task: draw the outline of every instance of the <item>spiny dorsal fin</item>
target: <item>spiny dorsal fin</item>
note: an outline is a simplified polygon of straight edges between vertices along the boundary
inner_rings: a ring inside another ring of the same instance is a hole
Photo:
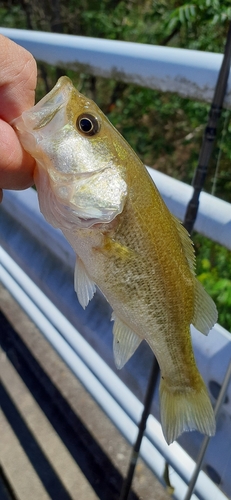
[[[189,235],[187,231],[181,223],[176,217],[172,215],[172,217],[175,223],[182,245],[184,249],[185,255],[187,259],[190,268],[193,274],[195,275],[195,254],[192,240],[191,240]]]
[[[195,278],[195,299],[194,314],[193,318],[192,323],[195,327],[199,331],[204,334],[207,335],[216,322],[218,317],[217,310],[215,304],[211,298],[204,289],[200,282]]]
[[[77,256],[76,261],[74,277],[74,287],[79,301],[83,308],[85,309],[89,302],[93,297],[96,290],[96,288],[95,284],[91,279],[87,273],[84,265],[81,259]]]
[[[114,321],[113,332],[114,337],[113,340],[113,348],[115,363],[117,368],[121,369],[134,353],[138,347],[142,340],[142,339],[135,334],[130,328],[113,313],[112,318],[115,322]]]

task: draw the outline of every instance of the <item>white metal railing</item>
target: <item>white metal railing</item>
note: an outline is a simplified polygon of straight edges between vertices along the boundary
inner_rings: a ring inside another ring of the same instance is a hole
[[[97,75],[112,77],[160,90],[176,92],[180,95],[211,102],[222,58],[222,54],[213,54],[107,40],[98,40],[90,38],[0,28],[0,33],[8,36],[32,52],[36,59],[53,64],[84,70]],[[12,223],[17,222],[17,236],[11,232],[16,229],[3,229],[2,240],[4,247],[22,263],[28,275],[33,266],[33,278],[39,285],[40,281],[39,274],[44,263],[42,256],[36,255],[36,264],[32,263],[31,243],[34,248],[38,241],[47,251],[52,261],[54,256],[70,268],[74,260],[73,252],[58,232],[48,227],[40,216],[34,203],[36,196],[32,189],[24,193],[6,193],[3,205],[3,215],[9,216]],[[56,309],[53,319],[47,311],[54,307],[38,288],[33,289],[31,281],[3,251],[3,281],[30,315],[34,311],[33,319],[39,323],[42,332],[49,337],[51,342],[73,370],[75,365],[84,361],[82,382],[94,388],[95,384],[91,378],[94,367],[95,354],[89,351],[89,344],[79,343],[84,346],[78,361],[79,352],[77,348],[79,342],[78,331],[72,332],[70,322],[68,327],[73,334],[72,340],[68,338],[67,349],[62,343],[62,348],[58,347],[64,340],[59,337],[60,329],[67,319],[60,316],[59,328],[53,323],[62,307]],[[172,478],[175,489],[174,497],[183,500],[195,463],[176,442],[169,449],[163,441],[159,424],[154,417],[150,416],[141,451],[143,457],[156,474],[162,479],[164,458],[170,463],[174,470]],[[92,392],[93,397],[97,398],[97,394],[101,395],[101,404],[129,441],[133,442],[142,407],[138,400],[119,380],[101,360],[103,372],[109,370],[105,376],[108,386],[101,380],[102,387]],[[202,192],[199,213],[195,228],[203,234],[231,249],[231,205],[207,194]],[[166,203],[174,214],[183,220],[186,205],[191,196],[192,188],[151,169],[150,172]],[[219,375],[218,382],[221,386],[231,355],[231,339],[218,324],[215,329],[215,336],[211,335],[206,339],[194,337],[194,347],[202,346],[205,339],[207,350],[213,353],[213,343],[218,336],[223,337],[221,350],[222,360],[216,370]],[[223,493],[201,472],[192,499],[215,500],[226,498]],[[231,388],[228,388],[229,400],[222,415],[231,415]],[[228,90],[225,105],[231,109],[231,79],[229,79]],[[54,293],[56,276],[52,286],[49,281],[44,285]],[[214,445],[212,450],[219,449],[220,433]],[[222,435],[224,440],[231,428],[226,426]],[[204,376],[209,382],[209,370],[206,364]],[[90,376],[87,359],[91,359]],[[69,309],[70,318],[73,324],[71,305]],[[116,412],[111,412],[110,407],[111,403]],[[58,306],[62,298],[56,297]],[[132,404],[127,406],[127,401],[132,399]],[[76,372],[77,377],[81,378],[81,374]],[[43,297],[40,303],[38,297]]]
[[[66,67],[96,75],[108,78],[112,78],[131,83],[135,83],[146,87],[163,91],[175,92],[184,97],[211,102],[223,56],[219,54],[193,50],[156,46],[151,45],[70,35],[2,28],[0,28],[0,33],[4,34],[30,51],[37,60],[51,64]],[[226,98],[224,102],[224,107],[231,108],[231,75],[228,82]]]
[[[70,323],[3,249],[1,249],[1,263],[0,267],[1,277],[3,283],[21,306],[32,319],[46,338],[86,388],[128,441],[132,444],[136,438],[137,428],[143,410],[143,406],[130,390],[119,379]],[[175,488],[174,495],[175,499],[183,499],[187,491],[187,486],[196,464],[175,441],[169,448],[165,442],[160,424],[153,416],[149,415],[146,432],[142,442],[141,451],[141,456],[164,485],[163,474],[166,460],[171,467],[171,481]],[[226,496],[217,488],[204,472],[200,472],[195,492],[192,496],[192,500],[205,499],[226,500]]]
[[[0,27],[0,33],[4,34],[23,46],[31,52],[37,60],[53,64],[80,70],[81,69],[97,75],[118,78],[127,82],[131,82],[155,89],[174,92],[183,96],[210,102],[212,99],[223,55],[199,51],[156,46],[126,42],[32,31],[3,28]],[[197,231],[231,250],[231,205],[208,194],[202,193],[200,199],[200,209],[195,225]],[[170,210],[182,221],[185,213],[185,207],[192,195],[192,187],[150,169],[150,172]],[[230,74],[224,106],[231,108],[231,74]]]

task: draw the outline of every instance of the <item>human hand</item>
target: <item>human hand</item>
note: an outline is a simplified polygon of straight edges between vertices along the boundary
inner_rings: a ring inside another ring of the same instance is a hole
[[[33,158],[23,149],[15,132],[10,123],[13,119],[22,114],[24,110],[28,109],[34,105],[35,90],[37,79],[37,68],[36,63],[32,55],[26,50],[2,35],[0,35],[0,140],[0,202],[2,198],[2,189],[25,189],[29,187],[33,184],[33,173],[35,162]]]

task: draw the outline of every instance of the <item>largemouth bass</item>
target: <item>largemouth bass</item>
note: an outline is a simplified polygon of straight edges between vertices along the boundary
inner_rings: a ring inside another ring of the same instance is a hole
[[[12,123],[23,146],[36,159],[35,179],[41,211],[49,223],[61,229],[77,254],[75,273],[75,289],[80,303],[85,308],[94,295],[97,285],[113,308],[113,347],[116,366],[121,369],[144,339],[153,351],[159,363],[161,371],[160,394],[161,422],[166,441],[171,444],[182,432],[196,429],[210,436],[215,434],[215,422],[212,406],[204,383],[195,363],[190,336],[190,323],[206,336],[218,318],[215,305],[196,278],[194,271],[195,260],[193,247],[188,234],[181,224],[168,210],[142,162],[93,101],[80,94],[67,77],[61,77],[51,91],[37,104]]]

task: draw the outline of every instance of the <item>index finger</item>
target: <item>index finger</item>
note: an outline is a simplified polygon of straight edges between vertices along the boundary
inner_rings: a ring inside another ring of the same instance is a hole
[[[0,35],[0,135],[1,139],[0,144],[0,188],[9,189],[25,189],[33,184],[33,173],[35,162],[33,158],[23,149],[15,132],[9,123],[24,111],[30,108],[34,105],[34,100],[37,77],[37,68],[36,63],[32,55],[26,50],[2,35]]]
[[[37,76],[36,62],[30,53],[25,49],[2,35],[0,35],[0,44],[1,48],[0,53],[0,117],[6,121],[9,122],[21,114],[26,109],[28,109],[34,105],[35,92]]]

